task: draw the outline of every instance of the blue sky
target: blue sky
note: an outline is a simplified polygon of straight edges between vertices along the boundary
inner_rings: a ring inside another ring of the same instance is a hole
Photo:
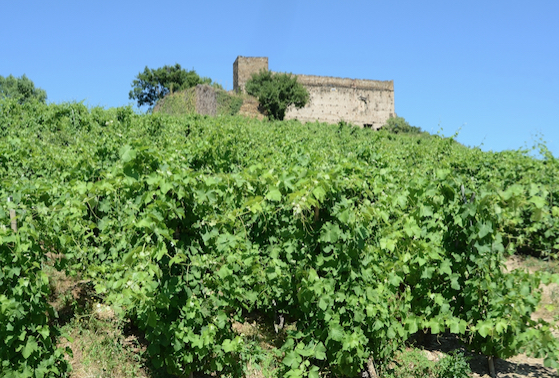
[[[532,147],[541,136],[557,158],[559,150],[559,0],[531,1],[375,1],[302,1],[284,0],[280,2],[218,0],[192,1],[36,1],[27,1],[2,1],[0,32],[0,75],[28,76],[39,87],[45,89],[50,102],[81,101],[90,106],[112,107],[134,104],[128,97],[133,78],[146,66],[153,68],[178,63],[220,83],[227,89],[232,89],[232,65],[237,56],[268,56],[270,70],[306,74],[380,80],[395,80],[395,111],[411,124],[433,133],[441,130],[447,137],[459,130],[458,142],[495,151]]]

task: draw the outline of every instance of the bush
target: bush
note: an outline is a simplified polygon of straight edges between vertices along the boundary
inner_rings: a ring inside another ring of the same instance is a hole
[[[396,356],[396,360],[393,367],[387,371],[386,376],[392,378],[408,377],[421,378],[466,378],[470,376],[471,370],[465,356],[461,353],[453,351],[438,361],[430,361],[424,353],[418,349],[412,349],[400,352]]]
[[[217,96],[218,114],[225,115],[236,115],[240,109],[243,104],[243,100],[240,96],[229,93],[223,90],[217,90]]]
[[[71,351],[60,348],[55,344],[60,331],[50,324],[55,315],[52,306],[47,302],[50,291],[48,278],[41,268],[45,254],[38,241],[39,236],[33,225],[23,225],[16,234],[4,224],[10,224],[9,213],[0,207],[0,335],[3,345],[0,349],[0,377],[62,377],[69,369],[68,363],[64,359],[64,353]]]
[[[5,77],[0,76],[0,98],[5,97],[9,97],[17,99],[20,104],[34,99],[42,103],[46,103],[47,95],[45,90],[35,87],[34,83],[24,75],[18,78],[17,78],[12,75]]]
[[[247,93],[258,98],[259,103],[267,113],[269,119],[283,120],[288,107],[293,105],[297,108],[302,108],[309,102],[309,94],[305,87],[297,82],[297,78],[291,74],[281,73],[273,73],[269,71],[262,71],[253,75],[246,85],[246,89]]]
[[[437,378],[466,378],[470,376],[471,370],[466,358],[463,354],[453,351],[448,354],[447,356],[440,360],[437,365],[436,374]]]
[[[210,84],[212,79],[206,78],[202,78],[193,70],[189,71],[182,68],[179,63],[174,66],[166,66],[156,69],[151,69],[146,66],[144,72],[140,72],[133,81],[132,85],[133,89],[129,93],[129,98],[137,101],[138,107],[147,105],[151,107],[155,105],[157,101],[163,98],[169,93],[171,93],[194,87],[199,84]]]
[[[387,376],[396,378],[403,377],[428,378],[432,378],[435,367],[435,363],[428,360],[421,350],[413,349],[414,350],[403,351],[396,356],[397,360],[398,360],[395,367],[392,372],[391,371]]]
[[[156,104],[153,110],[154,114],[159,112],[171,115],[180,116],[180,115],[196,113],[197,111],[195,88],[190,88],[182,91],[168,94]],[[217,111],[217,115],[236,115],[239,111],[243,103],[243,99],[239,95],[231,94],[216,86],[212,85],[213,89],[212,90],[216,93]]]
[[[392,117],[387,120],[386,124],[382,126],[382,129],[395,134],[403,133],[414,134],[419,134],[423,133],[420,127],[411,126],[403,117]]]

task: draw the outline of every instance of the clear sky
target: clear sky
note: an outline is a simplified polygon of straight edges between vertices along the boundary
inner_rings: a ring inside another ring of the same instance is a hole
[[[50,102],[83,101],[86,105],[110,107],[134,104],[128,97],[133,78],[147,66],[153,68],[178,63],[220,83],[227,89],[232,89],[232,65],[237,56],[268,56],[270,70],[305,74],[380,80],[394,80],[396,112],[411,124],[433,133],[441,129],[447,137],[460,129],[457,140],[466,145],[497,151],[530,147],[542,136],[555,156],[559,156],[559,1],[555,0],[383,1],[371,0],[347,1],[255,1],[213,0],[191,1],[100,0],[94,1],[2,1],[0,9],[0,75],[27,76],[46,91]]]

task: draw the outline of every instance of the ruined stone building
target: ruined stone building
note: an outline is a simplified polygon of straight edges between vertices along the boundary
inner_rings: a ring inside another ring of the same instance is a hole
[[[298,82],[306,87],[310,95],[310,101],[306,106],[300,109],[292,108],[288,109],[285,119],[297,119],[303,122],[314,121],[333,123],[344,121],[357,125],[377,129],[384,125],[388,118],[395,116],[394,105],[394,81],[384,81],[353,79],[305,75],[296,75]],[[233,65],[233,90],[238,91],[244,91],[245,85],[253,73],[257,73],[261,70],[268,70],[268,57],[246,57],[238,56]]]

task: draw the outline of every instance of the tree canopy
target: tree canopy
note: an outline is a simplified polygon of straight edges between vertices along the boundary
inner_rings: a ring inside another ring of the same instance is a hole
[[[270,71],[263,70],[258,73],[252,75],[250,80],[246,84],[246,92],[251,95],[257,97],[261,107],[267,112],[269,119],[283,120],[288,107],[293,105],[297,108],[303,108],[308,102],[310,97],[306,88],[298,82],[296,76],[285,73],[273,73]]]
[[[416,134],[420,134],[424,132],[420,128],[415,126],[411,126],[403,117],[390,117],[382,127],[382,129],[395,134],[401,133]]]
[[[129,98],[137,101],[139,107],[145,105],[152,107],[159,100],[169,93],[186,89],[201,84],[210,84],[212,79],[206,78],[202,78],[193,70],[189,71],[182,68],[179,63],[172,66],[166,66],[155,69],[151,69],[146,66],[143,72],[140,72],[133,81],[132,86],[133,89],[129,92]]]
[[[45,104],[47,97],[46,91],[40,88],[36,88],[34,84],[25,74],[18,78],[17,78],[10,74],[10,75],[6,77],[0,76],[0,98],[5,97],[17,98],[21,104],[31,99],[35,99]]]

